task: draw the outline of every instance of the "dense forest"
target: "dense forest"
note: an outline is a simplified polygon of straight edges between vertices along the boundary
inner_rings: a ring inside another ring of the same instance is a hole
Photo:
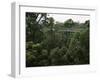
[[[63,22],[54,21],[56,20],[52,17],[48,17],[49,14],[47,13],[40,13],[26,12],[26,46],[26,67],[44,66],[69,65],[76,65],[85,64],[89,64],[89,32],[90,22],[91,21],[87,20],[83,23],[73,21],[73,19],[67,19]]]

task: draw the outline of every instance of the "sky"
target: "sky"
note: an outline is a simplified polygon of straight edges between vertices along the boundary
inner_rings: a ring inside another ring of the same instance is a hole
[[[55,21],[62,22],[67,21],[65,20],[71,19],[76,22],[83,23],[87,20],[90,20],[90,16],[80,15],[69,15],[57,14],[48,14],[48,17],[53,17]]]

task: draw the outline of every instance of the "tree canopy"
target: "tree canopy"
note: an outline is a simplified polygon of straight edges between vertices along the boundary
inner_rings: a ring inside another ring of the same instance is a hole
[[[89,64],[89,33],[90,21],[88,20],[83,23],[74,22],[72,19],[69,19],[64,22],[57,22],[53,17],[49,17],[48,18],[47,13],[40,13],[26,12],[26,67],[44,66],[48,66],[63,65],[70,65],[85,64]]]

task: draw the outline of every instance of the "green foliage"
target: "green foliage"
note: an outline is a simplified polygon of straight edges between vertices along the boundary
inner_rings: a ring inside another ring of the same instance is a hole
[[[68,19],[68,20],[64,22],[64,26],[66,27],[70,27],[68,28],[73,27],[74,23],[72,19]]]
[[[26,66],[29,67],[37,65],[36,64],[36,56],[31,53],[32,52],[27,52],[26,55],[26,64],[27,62]]]
[[[47,14],[45,13],[26,13],[26,67],[43,66],[47,66],[64,65],[70,65],[85,64],[89,64],[89,25],[89,20],[85,21],[85,23],[81,23],[75,22],[71,19],[66,20],[64,23],[58,22],[55,21],[53,17],[47,17]]]

